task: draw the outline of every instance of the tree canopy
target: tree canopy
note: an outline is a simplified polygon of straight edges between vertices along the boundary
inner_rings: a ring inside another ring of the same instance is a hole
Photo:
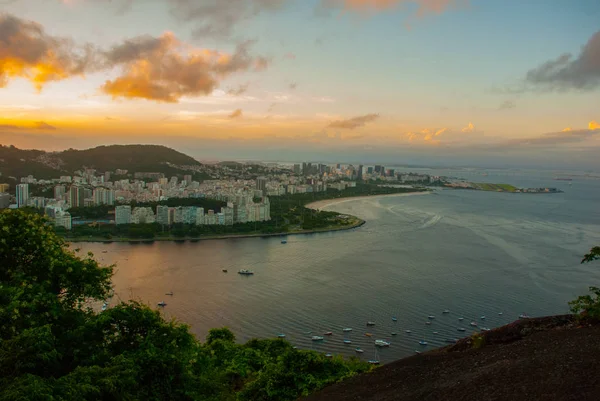
[[[0,390],[0,401],[21,400],[294,400],[324,386],[370,368],[367,364],[356,359],[328,358],[316,352],[296,350],[285,340],[252,340],[244,344],[236,344],[234,335],[228,328],[212,329],[205,344],[198,341],[184,324],[165,320],[158,312],[139,302],[120,303],[98,314],[92,308],[111,296],[112,266],[99,266],[91,253],[83,256],[70,249],[41,216],[17,210],[0,210]]]

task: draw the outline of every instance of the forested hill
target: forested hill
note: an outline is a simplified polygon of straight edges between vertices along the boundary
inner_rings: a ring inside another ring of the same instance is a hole
[[[60,175],[70,175],[76,170],[83,168],[94,168],[101,172],[119,169],[124,169],[130,172],[160,172],[166,175],[183,174],[183,170],[179,170],[176,166],[184,166],[200,165],[200,163],[191,157],[167,147],[156,145],[111,145],[82,150],[69,149],[61,152],[46,152],[38,150],[24,150],[9,146],[0,146],[0,172],[2,177],[14,176],[18,179],[23,176],[32,175],[37,178],[54,178]]]

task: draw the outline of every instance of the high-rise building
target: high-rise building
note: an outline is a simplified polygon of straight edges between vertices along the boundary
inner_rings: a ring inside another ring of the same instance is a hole
[[[196,225],[201,225],[205,224],[204,209],[205,208],[198,208],[196,214]]]
[[[162,205],[158,205],[156,211],[156,222],[162,225],[170,225],[169,212],[169,207],[167,206]]]
[[[131,223],[132,211],[131,206],[127,205],[120,205],[122,206],[117,206],[115,209],[115,224],[119,225],[124,224],[129,224]]]
[[[363,165],[359,165],[357,173],[357,178],[360,182],[363,178]]]
[[[375,173],[380,175],[383,174],[384,170],[383,166],[379,165],[375,165],[374,170]]]
[[[109,182],[111,177],[111,173],[110,171],[106,171],[104,174],[104,182]]]
[[[63,227],[68,230],[71,230],[72,226],[72,218],[69,212],[57,211],[54,217],[54,225],[57,227]]]
[[[268,181],[268,179],[264,177],[258,177],[256,181],[256,188],[262,192],[262,194],[265,194],[266,190],[266,186]]]
[[[29,199],[29,188],[28,184],[18,184],[16,187],[16,197],[17,207],[21,207],[26,206]]]
[[[63,185],[58,185],[54,187],[54,199],[57,200],[62,200],[66,192],[66,187]]]
[[[299,175],[301,172],[301,165],[299,164],[294,164],[293,169],[294,174],[295,174]]]
[[[169,182],[169,186],[172,188],[176,187],[178,182],[178,177],[176,176],[172,176]]]
[[[4,209],[9,207],[10,205],[10,198],[11,200],[10,194],[3,192],[1,193],[0,194],[0,209]]]
[[[131,216],[131,221],[130,219],[131,224],[151,224],[156,222],[156,219],[154,213],[150,207],[137,207],[132,210]]]
[[[165,189],[167,187],[168,183],[168,179],[165,177],[161,177],[163,178],[159,178],[158,182],[161,187],[161,188]]]
[[[71,208],[76,207],[85,207],[85,192],[83,187],[76,185],[72,185],[69,190],[69,205]]]
[[[8,192],[10,188],[10,184],[6,183],[0,183],[0,193]]]
[[[373,167],[368,167],[367,170],[367,174],[372,175],[373,173]]]
[[[308,173],[308,166],[306,162],[303,162],[302,165],[302,174],[304,175],[308,175],[309,171]]]
[[[115,201],[115,194],[114,190],[100,187],[93,190],[93,199],[95,205],[114,205]]]
[[[182,222],[185,224],[196,224],[197,214],[197,207],[193,206],[188,206],[190,207],[183,207],[182,214]]]
[[[184,179],[186,182],[188,186],[192,181],[192,175],[184,175]]]

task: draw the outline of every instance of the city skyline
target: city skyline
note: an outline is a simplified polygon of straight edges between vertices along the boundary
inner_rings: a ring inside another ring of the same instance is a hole
[[[53,150],[90,147],[110,143],[158,143],[182,150],[198,159],[234,159],[352,161],[429,165],[537,166],[575,168],[593,168],[600,143],[600,33],[598,23],[600,4],[593,0],[524,3],[519,1],[385,0],[238,0],[225,2],[177,0],[132,1],[64,0],[4,0],[0,21],[0,142],[20,147]]]

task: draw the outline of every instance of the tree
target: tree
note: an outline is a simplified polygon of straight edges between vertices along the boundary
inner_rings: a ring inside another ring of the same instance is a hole
[[[591,285],[588,290],[594,295],[583,295],[574,300],[569,302],[571,312],[580,316],[580,318],[584,318],[596,320],[600,320],[600,288]],[[600,259],[600,247],[597,246],[592,248],[589,253],[585,255],[581,262],[582,263],[588,263],[595,260]]]

